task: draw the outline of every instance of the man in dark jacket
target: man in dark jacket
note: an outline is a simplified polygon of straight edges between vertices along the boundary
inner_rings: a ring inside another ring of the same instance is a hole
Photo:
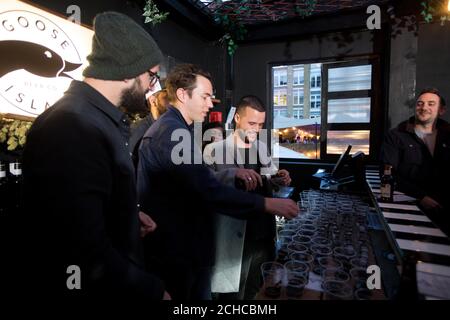
[[[168,110],[145,134],[139,151],[138,188],[141,209],[151,214],[158,226],[153,236],[153,251],[155,260],[159,261],[160,269],[155,271],[164,279],[172,298],[181,300],[192,299],[211,299],[211,268],[214,262],[214,247],[213,220],[214,212],[218,212],[244,218],[260,214],[276,214],[290,218],[297,216],[298,208],[293,200],[265,198],[259,195],[246,193],[221,184],[215,177],[212,171],[202,163],[201,140],[196,142],[195,135],[201,136],[201,125],[212,106],[212,86],[209,75],[193,65],[179,65],[170,72],[166,81],[166,87],[171,105]]]
[[[143,270],[141,252],[140,226],[135,181],[135,175],[128,144],[129,136],[129,123],[125,112],[138,112],[146,109],[145,94],[155,84],[156,74],[163,57],[156,43],[144,29],[126,15],[113,12],[106,12],[96,16],[94,23],[95,34],[93,38],[92,51],[88,58],[90,64],[84,71],[85,81],[72,81],[70,88],[62,98],[36,119],[29,133],[23,158],[24,178],[25,210],[18,222],[26,231],[20,234],[24,239],[24,246],[20,253],[26,260],[26,269],[22,276],[26,276],[25,288],[19,288],[24,293],[36,290],[33,300],[47,296],[79,296],[102,297],[107,296],[138,297],[149,299],[169,298],[161,280]]]
[[[418,199],[420,205],[438,224],[447,234],[449,229],[448,220],[450,205],[448,188],[442,188],[442,182],[450,180],[450,124],[438,117],[443,115],[446,107],[445,100],[436,89],[429,88],[422,91],[416,102],[415,116],[401,123],[387,134],[382,150],[382,164],[389,164],[393,166],[393,170],[398,190]]]

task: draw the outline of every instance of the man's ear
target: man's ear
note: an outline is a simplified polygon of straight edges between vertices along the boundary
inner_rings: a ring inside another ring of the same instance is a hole
[[[446,112],[446,106],[440,106],[438,113],[439,116],[443,116]]]
[[[238,123],[239,123],[240,119],[240,117],[239,113],[235,113],[234,118],[235,122]]]
[[[176,91],[177,100],[178,100],[183,103],[185,102],[186,92],[183,88],[178,88]]]

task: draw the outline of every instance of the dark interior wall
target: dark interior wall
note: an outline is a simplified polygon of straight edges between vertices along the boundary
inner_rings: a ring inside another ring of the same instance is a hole
[[[414,31],[410,30],[406,26],[401,28],[394,28],[391,33],[399,33],[389,39],[391,43],[390,62],[389,87],[389,101],[387,110],[387,120],[386,129],[392,128],[402,121],[413,115],[413,108],[416,86],[417,58],[418,44],[418,38]]]
[[[418,39],[417,72],[417,92],[429,86],[438,88],[447,101],[447,106],[450,101],[450,23],[448,22],[442,27],[439,22],[429,24],[421,24],[419,28]],[[450,122],[450,112],[447,107],[447,111],[443,118]]]
[[[438,88],[447,101],[450,100],[450,25],[448,22],[442,27],[439,22],[429,24],[425,23],[420,23],[417,32],[413,30],[402,29],[400,35],[391,39],[391,57],[390,90],[388,118],[388,128],[394,127],[406,119],[414,114],[414,105],[417,94],[425,87],[434,87]],[[443,118],[450,121],[450,113],[448,109]]]
[[[192,63],[196,64],[200,66],[211,74],[217,98],[223,100],[225,89],[225,73],[226,73],[223,48],[216,46],[210,41],[204,39],[191,32],[184,27],[170,20],[166,21],[152,28],[151,32],[164,54],[168,55],[176,59],[177,62]],[[220,104],[215,110],[222,111]]]
[[[160,47],[164,55],[175,58],[175,62],[195,63],[211,73],[216,91],[216,95],[219,99],[224,96],[225,89],[224,76],[225,73],[224,52],[222,48],[214,46],[212,42],[203,38],[185,27],[180,25],[171,19],[169,14],[169,19],[154,27],[150,24],[145,24],[144,26],[152,35]],[[81,22],[91,28],[93,19],[97,13],[110,10],[118,11],[127,14],[137,21],[143,24],[142,9],[135,6],[127,4],[125,0],[99,0],[95,1],[77,0],[34,0],[28,2],[50,10],[61,15],[66,15],[67,8],[71,5],[78,5],[81,10]]]

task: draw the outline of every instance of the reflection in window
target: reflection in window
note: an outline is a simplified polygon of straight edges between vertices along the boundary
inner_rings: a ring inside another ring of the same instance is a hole
[[[369,154],[369,141],[370,131],[368,130],[337,131],[328,130],[327,133],[327,154],[340,154],[345,151],[348,145],[352,145],[352,153],[359,151],[365,152],[363,153],[367,155]]]
[[[369,97],[365,98],[340,99],[328,100],[328,123],[370,123],[370,111],[371,107],[370,102],[370,98]]]
[[[329,68],[328,91],[331,92],[347,91],[362,90],[371,90],[372,65],[362,65],[360,66],[333,68]]]

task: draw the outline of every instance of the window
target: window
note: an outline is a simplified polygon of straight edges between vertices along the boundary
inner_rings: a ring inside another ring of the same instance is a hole
[[[321,76],[319,75],[313,75],[311,76],[310,85],[311,89],[316,88],[320,88],[321,86]]]
[[[272,67],[273,85],[272,89],[273,99],[273,129],[277,129],[280,138],[278,147],[275,148],[275,157],[295,159],[335,159],[346,149],[347,145],[352,144],[352,153],[360,151],[371,157],[371,140],[377,143],[376,132],[383,130],[376,120],[382,119],[382,112],[373,113],[375,98],[377,94],[374,88],[375,81],[373,71],[375,67],[379,68],[379,62],[377,58],[340,62],[318,63],[309,64],[283,65]],[[304,90],[304,74],[309,74],[310,82],[310,90]],[[374,129],[370,127],[370,122],[375,123]]]
[[[276,87],[283,86],[287,85],[287,69],[283,69],[279,70],[275,70],[274,73],[274,86]]]
[[[303,105],[304,101],[303,90],[302,90],[295,88],[293,90],[293,105],[295,106],[299,105]]]
[[[297,68],[299,69],[294,69],[293,74],[293,84],[296,85],[303,85],[304,83],[304,68]]]
[[[275,89],[274,92],[273,99],[274,97],[273,103],[274,101],[274,106],[286,106],[287,104],[287,90],[285,89]]]
[[[302,119],[303,117],[303,108],[293,108],[293,118],[296,119]]]
[[[321,95],[319,94],[314,94],[316,95],[311,95],[310,101],[311,107],[311,109],[320,109],[321,105]]]
[[[372,104],[374,93],[372,86],[373,79],[372,70],[372,64],[368,61],[351,62],[330,64],[325,67],[324,73],[328,78],[328,84],[324,91],[324,103],[326,103],[326,113],[327,125],[324,129],[326,136],[325,142],[321,146],[321,152],[325,155],[341,154],[346,148],[348,144],[352,145],[352,153],[361,151],[368,155],[370,154],[370,138],[371,134],[370,127]]]

